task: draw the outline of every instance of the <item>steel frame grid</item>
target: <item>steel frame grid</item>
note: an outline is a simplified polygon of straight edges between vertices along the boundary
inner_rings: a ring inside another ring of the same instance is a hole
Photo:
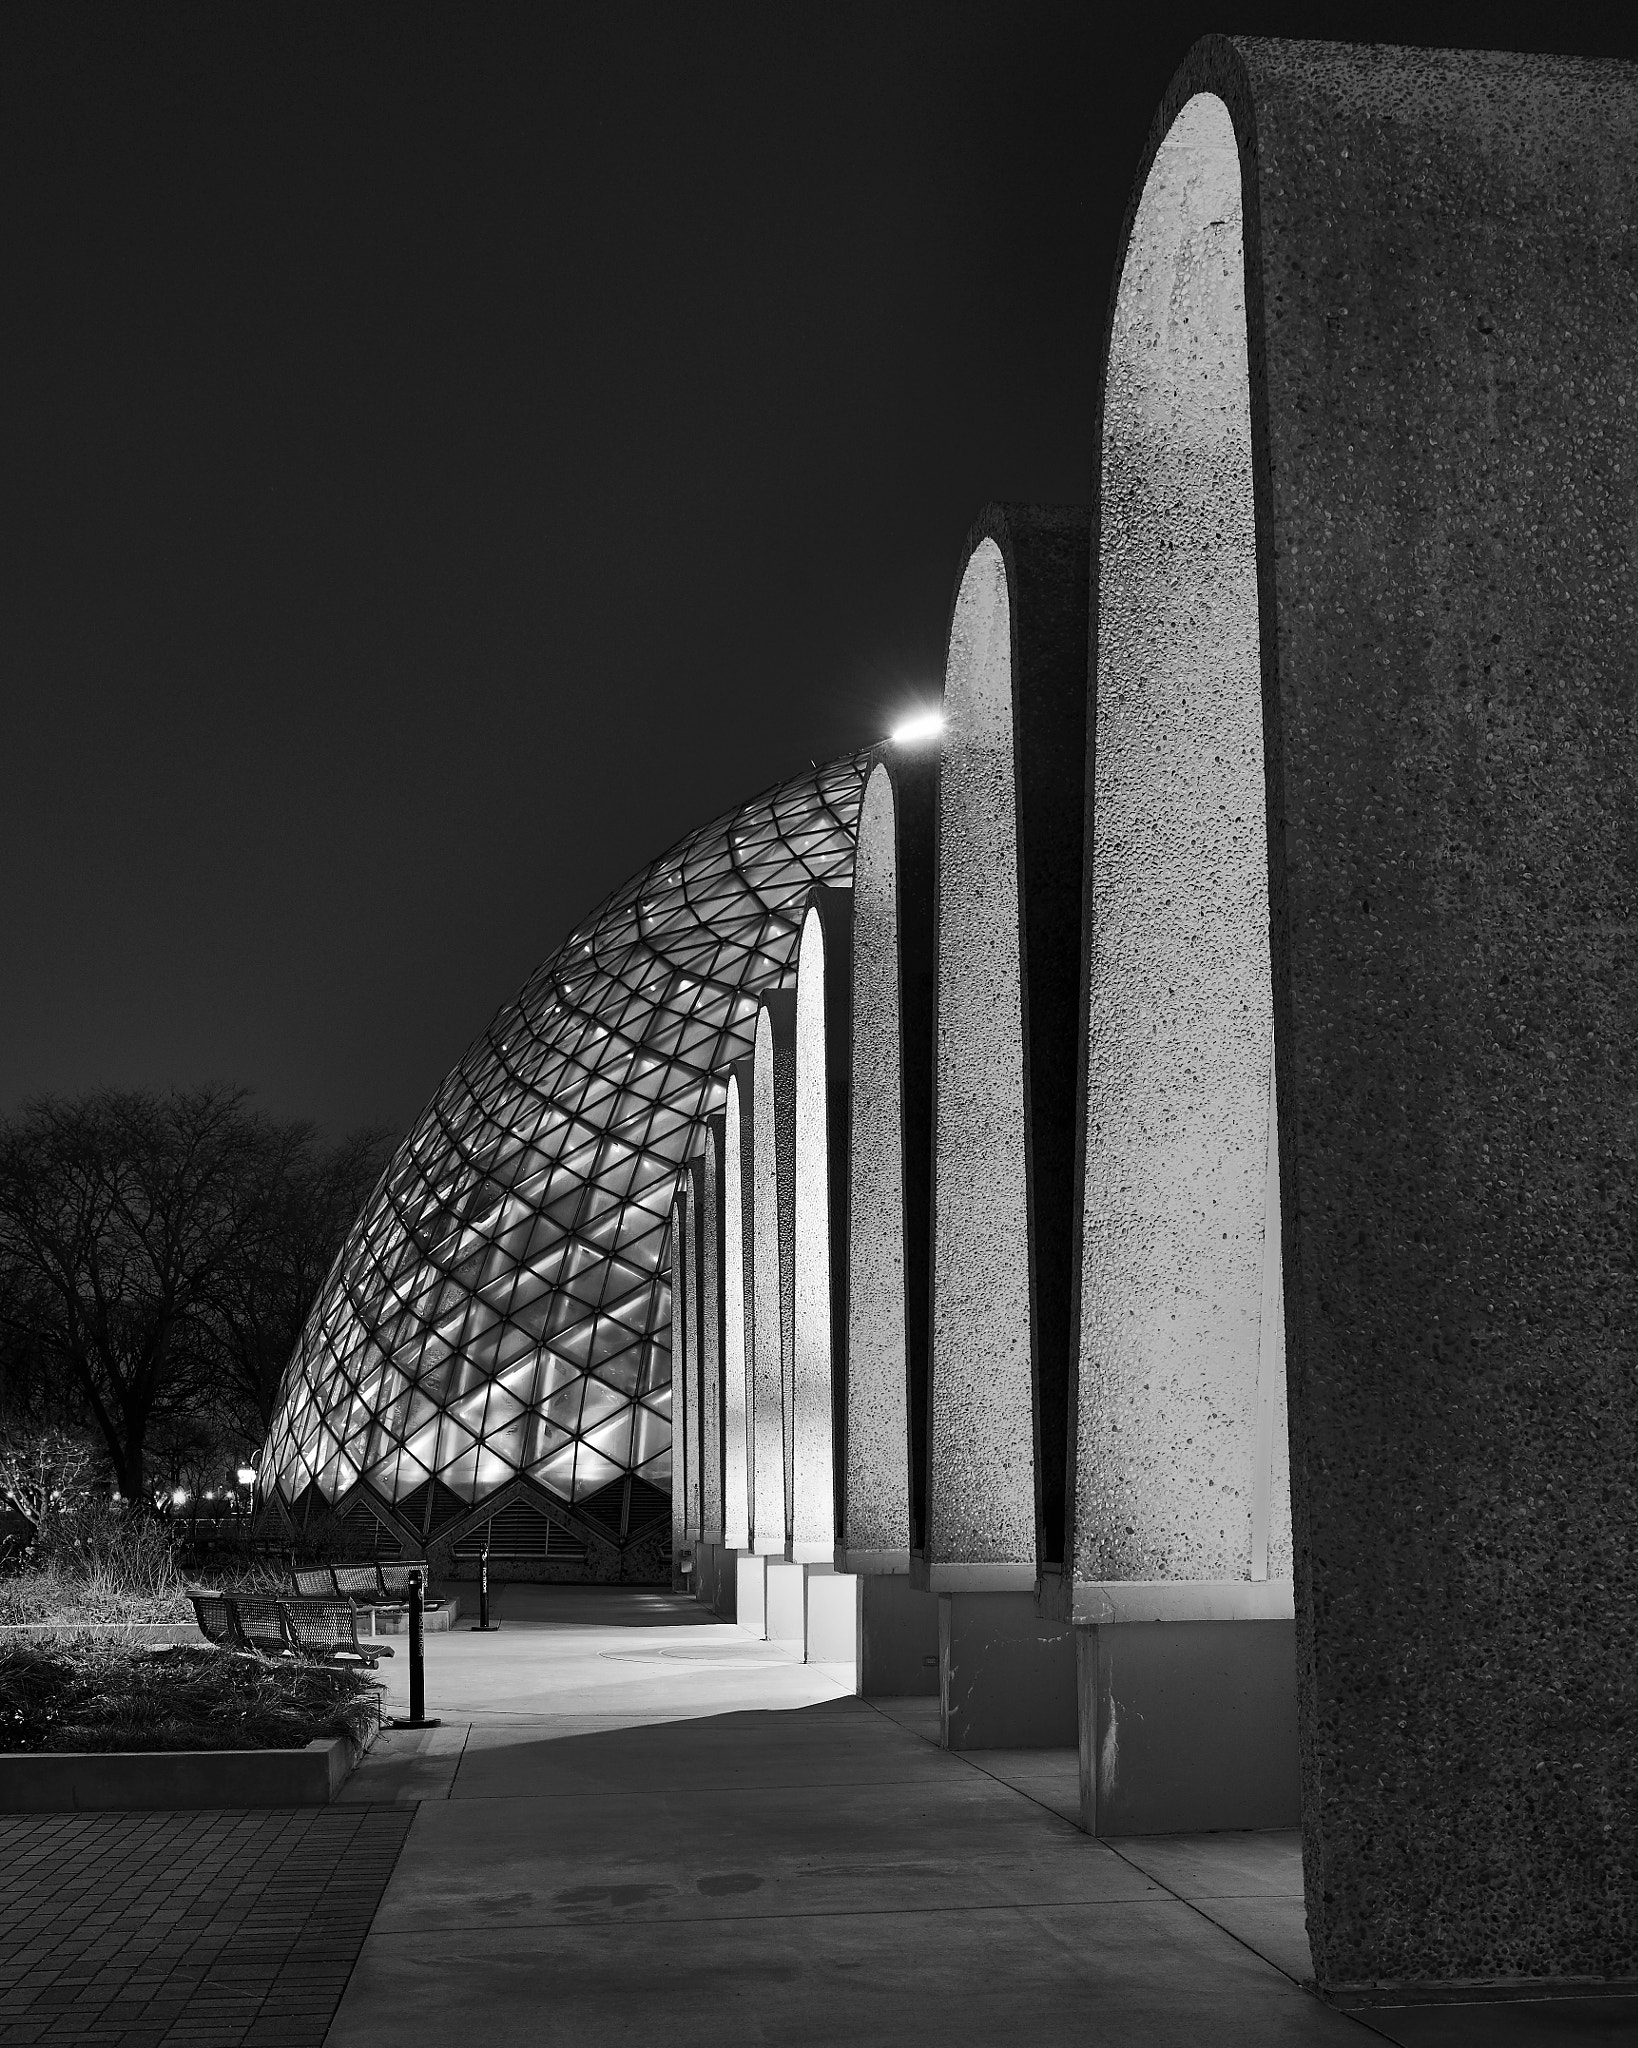
[[[877,748],[781,783],[672,846],[579,924],[467,1052],[389,1165],[330,1273],[287,1372],[262,1463],[266,1481],[288,1506],[305,1496],[337,1504],[361,1484],[390,1505],[435,1482],[474,1505],[522,1475],[563,1501],[576,1502],[629,1472],[664,1490],[671,1478],[669,1220],[677,1178],[701,1120],[723,1101],[722,1069],[751,1050],[758,998],[793,980],[802,901],[812,883],[849,884],[861,791]]]

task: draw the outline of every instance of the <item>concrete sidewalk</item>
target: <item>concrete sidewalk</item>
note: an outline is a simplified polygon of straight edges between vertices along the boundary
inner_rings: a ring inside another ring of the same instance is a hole
[[[499,1633],[428,1638],[426,1699],[442,1728],[387,1734],[344,1792],[351,1802],[419,1802],[411,1831],[327,2039],[328,2048],[420,2048],[473,2036],[486,2048],[560,2043],[725,2048],[771,2043],[951,2047],[1022,2037],[1033,2048],[1260,2048],[1389,2040],[1407,2048],[1537,2048],[1583,2040],[1638,2048],[1638,2001],[1617,1997],[1483,2001],[1338,2012],[1302,1987],[1310,1967],[1295,1833],[1235,1834],[1097,1842],[1079,1831],[1074,1752],[941,1752],[935,1701],[861,1701],[848,1692],[851,1670],[809,1666],[666,1592],[512,1587],[501,1596]],[[408,1675],[400,1653],[391,1681],[401,1703]]]
[[[931,1702],[865,1703],[843,1690],[849,1674],[804,1666],[671,1596],[508,1587],[499,1634],[428,1640],[427,1708],[446,1717],[440,1730],[388,1734],[347,1789],[351,1800],[423,1802],[330,2034],[330,2048],[437,2042],[474,2033],[490,2048],[547,2043],[988,2043],[1021,2030],[1035,2045],[1094,2041],[1104,2048],[1368,2041],[1372,2031],[1323,2005],[1296,1982],[1307,1965],[1293,1837],[1247,1836],[1108,1847],[1073,1826],[1074,1753],[947,1755],[929,1739]]]

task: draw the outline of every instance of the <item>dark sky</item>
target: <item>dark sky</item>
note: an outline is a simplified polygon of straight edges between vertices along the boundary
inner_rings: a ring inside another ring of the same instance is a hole
[[[406,1127],[474,1035],[583,912],[678,836],[771,781],[872,739],[937,682],[959,542],[986,498],[1077,501],[1088,489],[1093,366],[1119,223],[1154,104],[1191,40],[1206,29],[1638,54],[1634,10],[1543,10],[1537,25],[1460,6],[1067,6],[1051,0],[464,5],[10,4],[0,15],[0,639],[10,729],[0,839],[0,1113],[36,1091],[233,1079],[278,1114]]]

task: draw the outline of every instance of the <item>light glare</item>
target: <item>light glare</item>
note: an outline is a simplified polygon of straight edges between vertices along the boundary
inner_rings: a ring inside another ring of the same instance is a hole
[[[889,738],[895,744],[913,744],[935,738],[942,732],[944,724],[942,713],[935,710],[915,714],[892,729]]]

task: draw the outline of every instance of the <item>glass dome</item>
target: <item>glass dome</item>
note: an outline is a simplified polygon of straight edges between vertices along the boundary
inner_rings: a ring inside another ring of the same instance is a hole
[[[577,927],[466,1054],[398,1152],[336,1261],[287,1372],[263,1461],[264,1481],[288,1507],[337,1506],[365,1487],[409,1533],[431,1532],[522,1476],[562,1503],[579,1503],[627,1475],[665,1492],[670,1482],[670,1294],[666,1238],[675,1183],[701,1119],[723,1102],[722,1068],[750,1051],[758,996],[793,980],[803,895],[812,884],[851,881],[858,809],[874,749],[784,783],[675,845]]]

